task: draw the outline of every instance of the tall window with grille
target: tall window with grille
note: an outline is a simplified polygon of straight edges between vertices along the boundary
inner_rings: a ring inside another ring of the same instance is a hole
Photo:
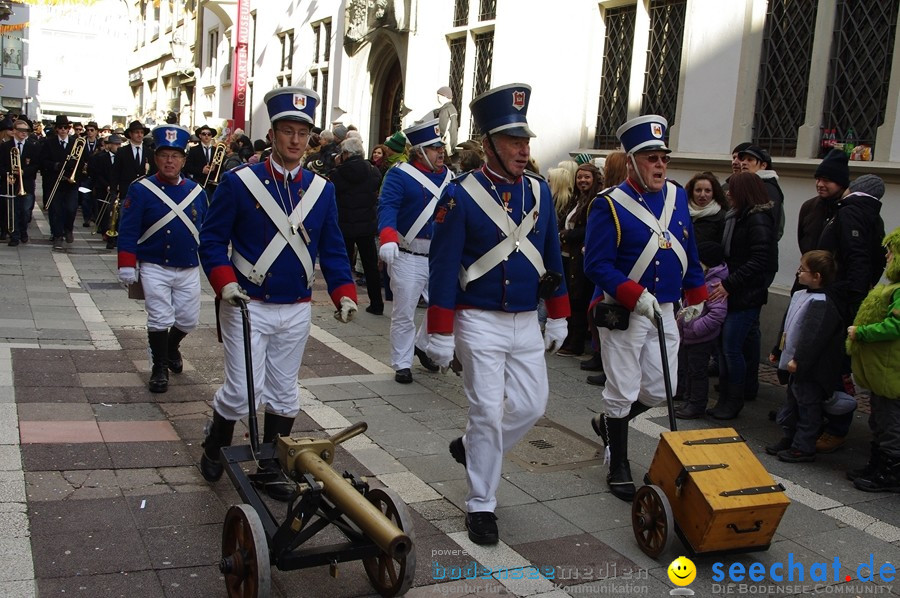
[[[753,124],[753,143],[768,149],[773,156],[792,156],[796,154],[798,130],[805,120],[809,78],[818,0],[770,0],[763,35],[762,53]]]
[[[332,24],[330,20],[324,20],[312,24],[315,43],[313,62],[310,69],[311,88],[318,93],[321,99],[319,108],[320,126],[325,129],[327,122],[327,113],[326,109],[328,97],[329,69]]]
[[[674,122],[676,109],[682,46],[685,22],[687,0],[651,0],[649,7],[650,23],[650,33],[647,54],[647,61],[642,102],[642,114],[662,114],[670,123]]]
[[[487,31],[489,32],[474,34],[475,56],[475,71],[472,96],[473,98],[490,89],[493,58],[493,51],[494,31]],[[482,133],[473,119],[471,126],[471,135],[474,136]]]
[[[454,27],[465,26],[468,22],[469,0],[455,0],[453,24]]]
[[[838,0],[834,27],[829,77],[826,89],[822,126],[828,129],[836,129],[838,141],[847,141],[851,128],[856,142],[874,144],[877,128],[884,123],[898,11],[900,0],[869,0],[862,2],[855,0]]]
[[[628,93],[636,14],[636,6],[625,6],[605,9],[604,19],[606,31],[597,124],[594,145],[594,149],[613,149],[620,145],[614,131],[627,119]]]
[[[292,81],[292,65],[294,50],[294,30],[280,33],[279,38],[281,49],[281,59],[280,70],[277,76],[277,85],[280,87],[290,86]]]
[[[464,74],[466,46],[466,37],[462,36],[449,40],[450,61],[449,86],[452,92],[453,98],[452,102],[460,114],[461,110],[461,106]]]
[[[497,0],[480,0],[479,21],[492,20],[496,18],[496,10]]]

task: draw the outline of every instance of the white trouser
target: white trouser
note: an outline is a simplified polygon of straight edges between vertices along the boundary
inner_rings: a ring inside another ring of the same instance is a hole
[[[391,364],[394,370],[410,368],[412,364],[414,345],[424,350],[428,345],[427,323],[424,319],[417,332],[415,325],[415,312],[421,295],[428,301],[429,262],[427,257],[400,252],[389,268],[391,289],[393,294],[390,331],[391,351]]]
[[[638,400],[648,406],[654,406],[666,400],[658,333],[655,323],[643,316],[631,313],[628,329],[622,331],[599,328],[601,356],[607,378],[602,394],[604,411],[608,417],[619,418],[627,416],[633,403]],[[662,309],[671,384],[673,391],[677,386],[677,371],[679,336],[674,316],[672,303],[662,303]]]
[[[145,298],[145,308],[147,312],[147,326],[149,331],[164,331],[174,326],[186,333],[193,331],[199,323],[201,289],[200,284],[199,267],[185,268],[175,268],[142,261],[139,265],[139,275]]]
[[[455,324],[456,354],[463,367],[463,386],[469,403],[468,418],[464,442],[466,450],[468,490],[466,502],[468,512],[494,511],[496,507],[496,493],[500,480],[503,455],[515,445],[545,412],[549,391],[543,341],[535,311],[515,313],[469,309],[456,311]]]
[[[267,412],[293,418],[299,413],[298,376],[311,324],[311,306],[309,302],[286,304],[277,304],[249,301],[253,382],[257,407],[264,405]],[[219,323],[225,351],[225,380],[223,386],[215,392],[213,407],[224,419],[237,420],[248,414],[247,386],[242,321],[239,308],[221,300],[219,308]]]

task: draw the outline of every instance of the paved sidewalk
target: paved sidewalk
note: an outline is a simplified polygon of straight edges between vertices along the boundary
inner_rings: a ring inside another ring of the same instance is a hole
[[[239,498],[227,479],[209,486],[196,468],[211,396],[223,378],[222,350],[215,337],[212,296],[205,286],[200,328],[184,342],[185,373],[171,376],[170,392],[157,396],[145,390],[149,373],[142,303],[127,299],[115,279],[115,255],[82,229],[67,253],[54,253],[33,227],[32,243],[0,251],[0,398],[0,552],[7,564],[0,572],[2,596],[225,596],[224,580],[218,571],[223,515]],[[465,402],[458,377],[430,374],[416,364],[413,385],[396,385],[389,365],[388,318],[361,312],[349,326],[337,323],[323,290],[317,287],[313,308],[313,329],[300,377],[303,412],[294,426],[294,435],[323,436],[359,420],[368,422],[368,432],[340,448],[336,464],[396,491],[408,503],[414,524],[417,568],[411,596],[492,594],[548,597],[621,594],[664,596],[673,588],[665,569],[684,549],[678,540],[656,561],[641,553],[633,537],[630,507],[607,493],[599,445],[588,421],[599,408],[599,389],[586,385],[577,359],[554,356],[548,359],[552,392],[546,416],[506,460],[498,498],[501,545],[488,549],[471,544],[464,530],[465,471],[447,454],[447,443],[465,428]],[[844,470],[864,463],[869,441],[863,414],[859,413],[847,446],[810,464],[788,465],[764,454],[761,448],[780,434],[766,415],[779,404],[784,390],[765,382],[758,400],[748,405],[734,425],[793,500],[769,551],[723,557],[697,556],[698,579],[689,586],[697,596],[758,593],[782,595],[900,593],[894,581],[860,582],[858,567],[871,559],[875,567],[900,561],[900,502],[896,495],[862,494],[843,478]],[[325,567],[289,572],[273,571],[273,595],[347,597],[375,595],[360,562],[339,564],[337,579]],[[654,409],[633,424],[629,452],[636,480],[645,473],[667,421],[663,409]],[[765,567],[764,582],[714,580],[714,563],[722,562],[726,577],[733,563]],[[771,565],[802,562],[804,580],[773,581]],[[827,580],[816,581],[816,562],[825,563]],[[683,428],[717,427],[701,420],[683,423]]]

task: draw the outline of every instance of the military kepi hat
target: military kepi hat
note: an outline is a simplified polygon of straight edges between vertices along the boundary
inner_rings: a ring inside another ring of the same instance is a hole
[[[631,119],[618,128],[616,134],[622,144],[625,152],[631,154],[644,151],[654,150],[659,151],[672,152],[665,144],[664,138],[668,123],[664,117],[657,115],[646,115]]]
[[[155,144],[155,152],[164,149],[176,149],[185,153],[187,144],[191,134],[188,129],[179,125],[169,124],[165,124],[156,127],[152,130],[152,134]]]
[[[469,105],[473,118],[481,131],[487,134],[494,134],[498,133],[520,137],[536,137],[528,126],[526,116],[531,94],[531,88],[528,84],[514,83],[494,88],[483,93],[472,100]]]
[[[413,148],[433,146],[438,145],[443,146],[439,124],[439,119],[435,118],[415,125],[403,131]]]
[[[320,101],[319,95],[310,89],[298,87],[281,87],[273,90],[265,94],[264,98],[270,122],[274,123],[279,120],[290,120],[314,124],[316,108]]]

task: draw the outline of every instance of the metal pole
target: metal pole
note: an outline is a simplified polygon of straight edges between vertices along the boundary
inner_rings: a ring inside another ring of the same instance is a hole
[[[677,431],[676,419],[674,412],[674,401],[671,382],[670,373],[662,314],[658,313],[655,315],[659,339],[662,367],[670,427],[670,431]]]
[[[259,444],[258,431],[258,425],[256,411],[254,379],[252,359],[251,342],[251,334],[250,315],[246,301],[238,299],[238,305],[240,309],[242,318],[245,365],[249,408],[248,423],[251,449],[255,457],[258,453]]]

